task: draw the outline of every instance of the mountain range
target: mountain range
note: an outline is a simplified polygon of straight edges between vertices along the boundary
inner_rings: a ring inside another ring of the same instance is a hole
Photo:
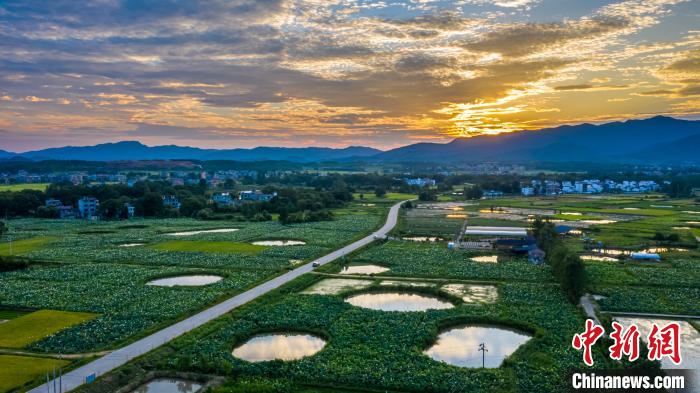
[[[700,162],[700,121],[684,120],[661,116],[656,116],[648,119],[606,123],[598,125],[590,124],[568,125],[552,128],[495,135],[485,135],[468,138],[458,138],[446,143],[418,143],[386,151],[360,146],[352,146],[340,149],[317,147],[294,148],[272,147],[258,147],[250,149],[206,149],[171,145],[150,147],[135,141],[127,141],[79,147],[69,146],[17,153],[0,150],[0,159],[116,161],[127,160],[179,159],[253,161],[278,160],[297,162],[345,161],[392,162],[526,162],[538,161],[547,162],[648,162],[661,163]]]

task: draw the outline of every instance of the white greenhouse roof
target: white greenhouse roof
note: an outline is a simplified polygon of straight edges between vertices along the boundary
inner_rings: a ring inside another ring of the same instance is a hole
[[[485,235],[508,236],[527,236],[527,232],[526,228],[518,227],[500,227],[478,226],[469,226],[465,231],[465,235]]]

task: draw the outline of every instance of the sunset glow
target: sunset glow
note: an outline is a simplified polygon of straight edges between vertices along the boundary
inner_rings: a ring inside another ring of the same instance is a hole
[[[560,125],[666,115],[695,119],[700,112],[700,57],[699,2],[676,0],[575,1],[571,0],[469,0],[458,2],[434,0],[387,2],[363,0],[306,1],[296,0],[243,0],[200,3],[159,1],[143,6],[107,0],[92,3],[4,1],[0,6],[0,130],[3,150],[21,151],[68,144],[82,145],[121,140],[138,140],[150,145],[171,144],[212,147],[369,145],[385,149],[422,141],[447,141],[451,138],[529,130]]]

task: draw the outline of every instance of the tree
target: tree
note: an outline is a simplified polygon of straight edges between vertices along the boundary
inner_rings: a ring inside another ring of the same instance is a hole
[[[567,248],[562,244],[558,244],[547,256],[547,261],[552,267],[553,274],[567,298],[573,304],[577,304],[584,291],[585,283],[585,272],[583,263],[577,254]]]
[[[183,200],[180,207],[180,213],[184,216],[191,217],[206,207],[206,202],[202,198],[193,196]]]
[[[419,193],[419,198],[417,198],[421,201],[437,201],[437,195],[434,191],[430,190],[424,190]]]
[[[140,205],[141,206],[137,205],[138,210],[140,211],[142,215],[148,217],[157,216],[163,214],[164,210],[163,202],[162,197],[160,194],[153,192],[149,192],[144,195],[141,201]]]
[[[375,190],[375,196],[381,198],[383,198],[386,194],[387,192],[385,188],[381,187],[376,187]]]
[[[4,221],[0,221],[0,238],[5,235],[8,231],[8,227],[6,223]]]
[[[553,250],[555,246],[559,244],[560,240],[555,230],[555,227],[553,223],[544,220],[538,216],[533,222],[532,227],[533,235],[539,247],[548,254]]]
[[[478,185],[473,185],[475,186],[465,186],[463,190],[463,194],[465,199],[468,200],[480,199],[483,195],[483,191],[482,190]]]

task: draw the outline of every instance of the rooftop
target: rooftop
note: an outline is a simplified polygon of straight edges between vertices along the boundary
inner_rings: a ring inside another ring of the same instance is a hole
[[[479,226],[469,226],[465,231],[465,235],[484,235],[507,236],[514,236],[523,237],[527,236],[527,232],[526,228],[518,227],[501,227]]]

